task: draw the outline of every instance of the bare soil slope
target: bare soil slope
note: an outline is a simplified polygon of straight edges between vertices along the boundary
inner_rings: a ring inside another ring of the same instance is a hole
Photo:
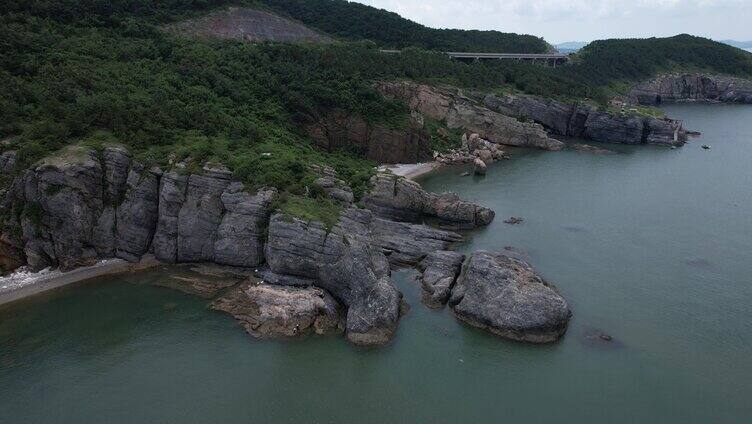
[[[278,42],[300,42],[323,43],[329,42],[332,40],[301,24],[265,11],[246,8],[233,7],[213,12],[201,18],[187,21],[172,25],[169,29],[185,35],[210,38],[221,38],[242,40],[253,42],[273,41]]]

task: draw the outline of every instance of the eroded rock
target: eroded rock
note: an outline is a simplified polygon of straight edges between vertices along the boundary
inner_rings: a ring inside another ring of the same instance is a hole
[[[419,268],[422,270],[421,280],[422,294],[421,298],[423,303],[428,307],[436,309],[443,307],[449,299],[453,287],[460,272],[466,255],[457,252],[447,251],[437,251],[428,255],[421,263]]]
[[[248,333],[258,338],[286,338],[299,336],[311,332],[322,334],[338,331],[342,327],[343,310],[334,298],[325,291],[316,287],[303,288],[276,286],[265,284],[245,283],[212,303],[213,309],[225,312],[236,318]]]
[[[473,326],[482,328],[509,339],[535,343],[545,343],[555,341],[565,333],[571,314],[568,304],[555,287],[544,280],[525,262],[499,253],[480,251],[471,255],[465,264],[452,292],[449,304],[459,319]]]

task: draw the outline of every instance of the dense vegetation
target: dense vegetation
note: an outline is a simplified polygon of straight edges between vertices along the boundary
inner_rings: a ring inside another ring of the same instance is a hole
[[[311,179],[309,164],[331,164],[358,191],[362,191],[374,165],[349,151],[324,152],[312,147],[299,124],[313,121],[334,108],[359,114],[373,122],[399,127],[407,117],[406,106],[383,99],[371,86],[374,80],[407,79],[443,83],[484,90],[517,90],[538,95],[577,98],[588,97],[604,101],[624,82],[642,79],[661,71],[692,68],[752,77],[752,56],[708,40],[690,36],[645,40],[613,40],[594,43],[582,51],[573,65],[555,69],[515,62],[461,63],[438,53],[410,47],[401,54],[384,54],[371,42],[342,43],[322,46],[266,44],[253,45],[242,42],[181,39],[162,30],[164,24],[224,5],[228,0],[3,0],[0,18],[0,139],[13,137],[11,148],[19,150],[18,170],[70,143],[85,143],[98,147],[109,141],[126,144],[144,161],[166,164],[168,157],[192,158],[194,164],[216,160],[227,164],[250,186],[273,185],[292,193],[291,210],[306,209],[310,205],[300,198]],[[371,28],[390,28],[392,14],[341,2],[326,3],[335,17],[338,6],[374,14],[354,15],[356,21],[373,21]],[[391,46],[417,44],[425,48],[434,48],[419,29],[407,32],[401,44],[390,44],[401,32],[387,33],[378,42]],[[322,0],[299,2],[268,0],[269,6],[322,4]],[[347,25],[330,30],[336,35],[360,38],[368,34],[347,34]],[[441,123],[429,122],[429,132],[437,134]],[[433,147],[446,147],[452,140],[436,140]]]
[[[492,31],[441,29],[430,28],[404,18],[395,13],[354,2],[342,0],[262,0],[263,4],[319,30],[342,38],[354,40],[370,40],[385,48],[393,48],[418,47],[429,50],[450,51],[529,53],[545,53],[549,48],[548,44],[541,38],[529,35],[522,35]]]

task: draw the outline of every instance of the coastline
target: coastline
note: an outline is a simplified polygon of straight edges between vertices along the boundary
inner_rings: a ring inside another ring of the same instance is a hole
[[[140,262],[131,263],[121,259],[107,259],[90,266],[77,268],[66,272],[48,269],[37,272],[28,272],[24,270],[18,270],[12,274],[0,278],[0,306],[21,300],[39,294],[72,284],[108,275],[112,275],[141,270],[156,266],[161,263],[152,257],[144,257]]]
[[[379,172],[390,171],[395,175],[401,176],[409,180],[415,180],[420,177],[430,173],[439,169],[443,166],[440,162],[431,162],[412,164],[397,164],[381,165],[377,168]]]

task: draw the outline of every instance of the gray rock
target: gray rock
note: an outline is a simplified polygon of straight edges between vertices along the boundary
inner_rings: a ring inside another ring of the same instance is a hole
[[[371,230],[374,241],[386,255],[390,263],[395,266],[412,266],[417,264],[432,252],[446,250],[463,240],[462,236],[453,232],[435,229],[428,226],[397,222],[376,218],[371,222]]]
[[[494,143],[513,146],[534,147],[549,150],[561,150],[565,145],[559,141],[549,138],[544,130],[539,124],[522,122],[512,117],[493,111],[473,100],[463,95],[461,91],[451,88],[442,88],[410,82],[385,82],[377,84],[377,89],[387,97],[403,101],[411,108],[432,119],[445,121],[449,129],[462,129],[479,134],[481,138],[488,140]]]
[[[71,147],[55,156],[44,160],[24,175],[25,215],[22,219],[23,223],[26,255],[29,260],[39,266],[48,266],[56,263],[65,271],[79,266],[91,264],[96,258],[96,252],[92,243],[92,233],[103,207],[102,198],[102,168],[92,150],[78,147]]]
[[[0,175],[8,175],[12,173],[15,167],[16,159],[17,155],[16,151],[4,151],[0,156]]]
[[[277,194],[276,190],[264,190],[252,195],[246,192],[242,183],[232,182],[221,195],[221,199],[225,212],[217,230],[217,237],[214,247],[214,261],[220,264],[243,267],[254,267],[259,265],[264,261],[263,250],[263,233],[271,213],[270,207]]]
[[[118,206],[116,214],[117,242],[116,256],[129,261],[138,261],[149,249],[158,222],[159,182],[160,173],[156,170],[147,170],[141,165],[133,165],[128,177],[124,201]]]
[[[230,183],[229,180],[210,177],[202,175],[193,174],[189,176],[185,200],[178,214],[177,262],[214,262],[214,248],[217,238],[217,233],[224,211],[221,199],[222,194]]]
[[[449,299],[453,287],[460,272],[465,259],[465,255],[456,252],[448,251],[435,251],[427,256],[421,263],[419,268],[422,270],[421,282],[422,292],[421,300],[426,306],[436,309],[443,307]]]
[[[321,334],[337,331],[341,328],[342,309],[335,299],[323,290],[316,287],[303,288],[275,286],[263,284],[246,283],[212,303],[213,309],[229,313],[239,321],[250,335],[260,338],[280,338],[295,337],[310,332]]]
[[[584,138],[601,142],[629,144],[639,144],[644,143],[677,146],[686,141],[687,135],[680,121],[668,119],[659,119],[631,114],[616,114],[598,110],[585,104],[566,103],[549,99],[542,99],[530,96],[518,95],[497,96],[490,94],[484,97],[484,104],[492,110],[521,119],[529,119],[544,126],[550,133],[562,136]]]
[[[470,229],[490,224],[494,218],[494,213],[490,209],[462,200],[456,194],[448,193],[439,195],[427,193],[416,183],[407,179],[389,174],[378,174],[372,178],[372,188],[363,198],[364,206],[378,216],[392,220],[412,222],[420,222],[427,217],[434,217],[439,219],[441,223],[454,228]]]
[[[348,308],[346,330],[348,339],[354,343],[364,345],[375,345],[387,343],[393,336],[398,324],[401,296],[390,280],[388,261],[372,238],[370,226],[373,218],[370,211],[350,208],[343,213],[338,224],[328,232],[321,223],[306,223],[298,219],[276,214],[270,220],[268,241],[265,250],[270,269],[274,274],[285,275],[316,280],[316,285],[328,291]]]
[[[165,172],[162,177],[160,182],[159,201],[159,215],[156,232],[153,241],[154,254],[158,260],[169,263],[177,263],[178,216],[182,206],[185,201],[188,183],[188,176],[173,172]]]
[[[352,204],[354,200],[354,196],[351,188],[347,186],[345,182],[332,176],[323,176],[318,178],[313,182],[313,186],[317,187],[326,193],[329,197],[346,205]]]
[[[487,166],[485,162],[479,158],[474,159],[474,174],[477,175],[486,175],[487,170]]]
[[[741,103],[752,104],[752,80],[716,75],[694,74],[672,74],[662,76],[637,85],[630,91],[629,96],[630,100],[635,103],[649,105],[656,105],[665,102],[688,101],[711,101],[729,103]]]
[[[626,116],[625,117],[613,115],[605,112],[592,112],[588,117],[586,124],[586,128],[583,134],[586,138],[606,142],[626,144],[638,144],[642,143],[643,132],[644,124],[643,120],[636,117]]]
[[[104,203],[111,206],[117,206],[122,202],[124,197],[130,168],[132,164],[132,156],[128,150],[121,146],[108,146],[102,150],[102,165],[105,179],[104,196]]]
[[[542,279],[526,262],[497,253],[480,251],[471,255],[453,289],[449,303],[457,317],[468,324],[481,328],[510,339],[535,343],[545,343],[555,341],[565,333],[571,314],[568,304],[555,287]]]

